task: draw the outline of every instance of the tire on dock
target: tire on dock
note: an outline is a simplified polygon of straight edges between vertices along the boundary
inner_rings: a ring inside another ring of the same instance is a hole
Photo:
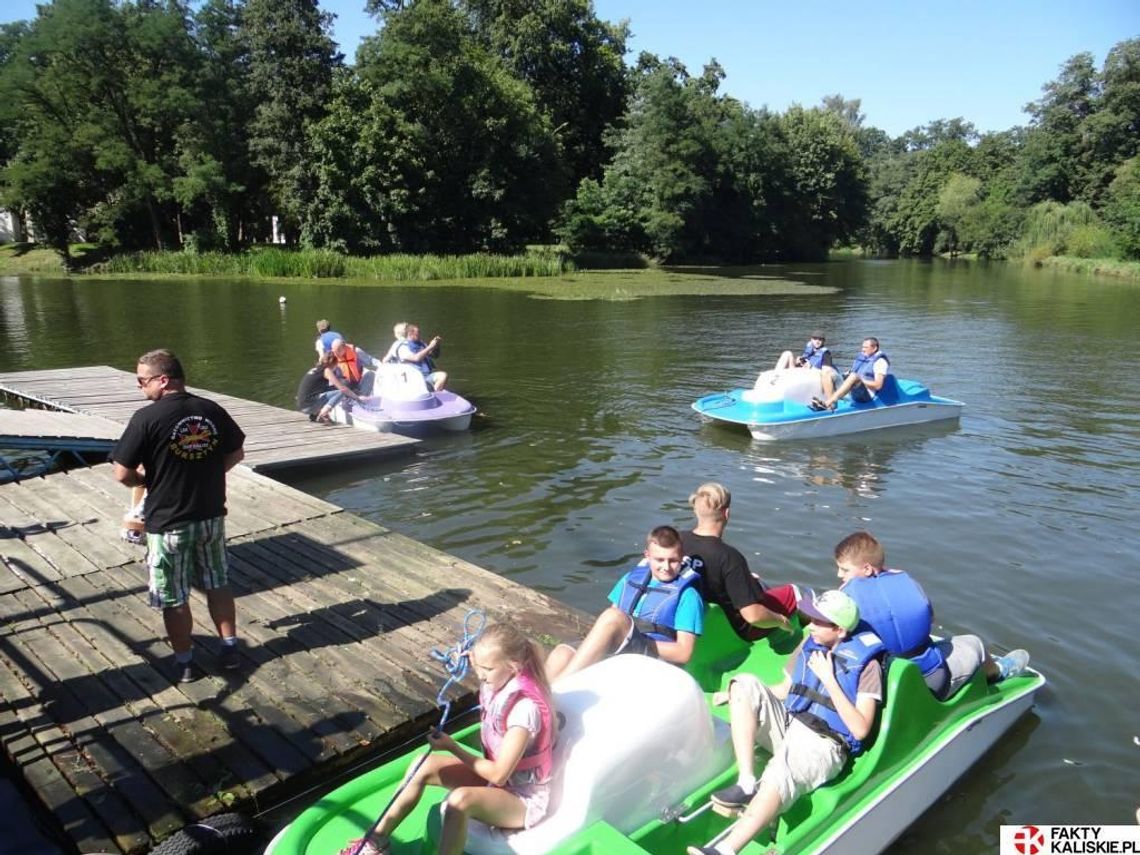
[[[186,826],[151,850],[150,855],[221,855],[225,853],[240,853],[260,851],[266,840],[263,830],[252,820],[240,813],[226,813],[210,817]]]

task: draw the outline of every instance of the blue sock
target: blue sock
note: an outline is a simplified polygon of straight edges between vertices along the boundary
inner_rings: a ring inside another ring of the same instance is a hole
[[[221,641],[225,646],[230,647],[237,645],[237,636],[231,636],[229,637],[222,637]]]
[[[175,654],[175,660],[180,664],[187,664],[192,661],[193,651],[192,649],[181,653],[177,652]]]

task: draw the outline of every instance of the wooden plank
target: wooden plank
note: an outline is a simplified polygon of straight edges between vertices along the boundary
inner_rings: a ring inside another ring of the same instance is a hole
[[[22,410],[0,409],[0,442],[5,436],[65,438],[81,438],[117,440],[122,432],[122,426],[112,421],[89,415],[43,410]]]
[[[10,529],[0,529],[0,556],[7,570],[3,587],[7,590],[14,590],[27,585],[37,585],[61,578],[59,571],[42,555],[33,549]]]
[[[97,548],[95,553],[84,546],[85,553],[108,562],[104,566],[115,567],[141,560],[145,553],[137,546],[123,541],[120,536],[123,515],[127,509],[127,502],[114,505],[101,494],[90,490],[79,490],[76,484],[66,479],[54,478],[36,478],[18,482],[19,491],[12,491],[11,495],[19,498],[22,506],[30,513],[45,513],[54,509],[83,526],[83,541]],[[128,499],[130,492],[122,487],[123,498]]]
[[[239,797],[249,796],[275,783],[278,779],[264,764],[231,737],[223,722],[194,705],[190,705],[166,678],[160,675],[108,627],[115,626],[117,616],[110,604],[101,598],[86,579],[63,580],[60,584],[76,602],[90,601],[90,605],[82,605],[68,614],[70,634],[57,633],[92,673],[97,673],[122,703],[144,722],[161,720],[156,727],[167,744],[174,744],[174,738],[163,734],[166,719],[175,724],[194,740],[191,751],[201,754],[213,752],[230,772],[221,781]],[[106,657],[107,667],[99,669],[99,656]]]
[[[172,811],[169,801],[159,795],[139,765],[108,738],[92,739],[90,733],[78,734],[86,741],[80,746],[55,725],[38,700],[29,693],[9,668],[0,663],[0,693],[8,702],[8,713],[5,717],[5,750],[46,806],[54,812],[60,805],[68,802],[74,794],[62,792],[54,786],[51,771],[42,767],[39,777],[24,770],[43,759],[49,760],[45,747],[66,756],[77,753],[97,770],[101,780],[106,781],[112,795],[106,797],[109,802],[121,796],[142,817],[151,816],[151,827],[167,834],[182,826],[183,818]],[[115,819],[115,826],[130,839],[140,834],[139,827],[145,828],[146,819],[131,822],[129,816]],[[84,834],[98,835],[97,831],[87,830]],[[106,851],[115,851],[118,847],[110,847]],[[84,783],[90,783],[84,775]]]
[[[278,775],[283,777],[303,770],[322,755],[326,749],[305,730],[305,724],[292,719],[280,707],[277,701],[248,686],[236,686],[209,675],[196,683],[179,685],[177,689],[193,702],[218,711],[236,737],[240,739]],[[134,621],[138,634],[134,640],[135,647],[154,664],[169,661],[170,653],[164,641],[145,631],[147,625],[161,622],[158,613],[150,610],[138,596],[113,598],[113,603]],[[131,581],[121,578],[121,574],[98,574],[91,577],[92,583],[108,592],[120,587],[126,591]],[[193,610],[198,630],[214,634],[203,622],[205,610],[199,602]]]
[[[77,566],[80,572],[89,572],[84,565],[92,564],[100,568],[118,567],[138,559],[138,550],[118,538],[117,533],[100,535],[87,525],[99,521],[92,509],[82,503],[70,501],[63,507],[38,494],[38,490],[46,485],[41,477],[11,484],[0,486],[0,498],[26,514],[29,519],[49,521],[45,524],[54,536],[72,548],[85,562],[69,561],[67,566]]]
[[[222,779],[222,775],[207,758],[184,757],[171,750],[120,705],[113,702],[111,694],[98,679],[93,679],[45,628],[24,631],[20,640],[22,648],[37,660],[46,673],[54,675],[56,683],[40,687],[50,702],[50,714],[55,721],[73,735],[82,748],[88,739],[100,741],[105,733],[129,753],[173,803],[182,807],[193,816],[207,816],[225,809],[225,805],[218,801],[207,782]],[[209,766],[209,774],[203,775],[203,766]]]
[[[367,649],[385,622],[391,630],[401,625],[395,609],[381,615],[362,601],[357,601],[357,608],[367,616],[357,621],[337,616],[333,598],[323,597],[301,578],[290,576],[290,569],[277,560],[277,555],[269,551],[261,544],[250,545],[259,552],[247,551],[242,553],[246,572],[250,572],[258,565],[273,578],[288,586],[292,600],[297,603],[304,618],[296,623],[300,630],[326,635],[330,646],[354,641],[364,643]],[[386,637],[385,642],[391,648],[376,652],[381,656],[374,662],[382,662],[387,659],[400,665],[400,677],[424,699],[434,698],[433,686],[439,673],[426,658],[424,644],[406,643],[401,638]],[[257,561],[259,554],[264,557],[262,562]]]
[[[57,577],[91,572],[96,566],[59,537],[50,526],[60,524],[60,519],[49,520],[47,525],[30,516],[20,508],[5,500],[8,488],[16,488],[15,484],[0,486],[0,524],[9,528],[30,548],[40,555],[54,570]],[[4,548],[11,547],[14,560],[19,560],[14,544],[7,540]],[[27,569],[32,573],[32,566],[29,562]]]

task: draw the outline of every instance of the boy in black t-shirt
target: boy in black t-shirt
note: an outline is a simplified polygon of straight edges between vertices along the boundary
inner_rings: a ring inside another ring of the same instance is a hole
[[[790,584],[767,589],[749,569],[746,559],[740,552],[723,541],[722,536],[728,522],[731,493],[719,483],[709,482],[702,485],[688,498],[698,523],[693,530],[682,532],[684,554],[702,560],[702,594],[706,603],[715,603],[722,608],[731,626],[743,640],[752,641],[765,637],[774,629],[788,629],[790,615],[795,613],[798,596],[795,587]]]

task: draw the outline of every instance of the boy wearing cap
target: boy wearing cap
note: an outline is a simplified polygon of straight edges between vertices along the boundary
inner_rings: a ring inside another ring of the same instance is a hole
[[[805,345],[802,354],[796,358],[790,350],[783,351],[776,364],[775,369],[785,369],[795,367],[808,367],[822,369],[826,367],[834,369],[833,364],[833,359],[830,349],[825,346],[825,334],[821,331],[814,331]]]
[[[873,730],[882,695],[882,642],[871,632],[854,633],[860,617],[854,601],[841,591],[833,590],[800,604],[800,611],[810,619],[809,636],[788,663],[782,683],[770,688],[749,674],[732,679],[728,690],[733,745],[738,769],[738,783],[711,794],[714,806],[745,810],[727,838],[713,847],[688,847],[688,855],[734,855],[800,797],[835,778],[849,758],[860,753]],[[754,739],[773,753],[758,782],[754,776]]]

